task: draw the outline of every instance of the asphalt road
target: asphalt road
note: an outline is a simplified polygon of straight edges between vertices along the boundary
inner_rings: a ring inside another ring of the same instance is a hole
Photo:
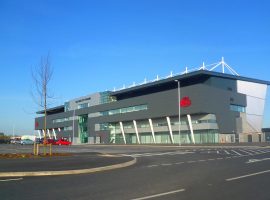
[[[270,180],[270,149],[257,147],[215,147],[211,148],[207,147],[141,147],[137,146],[129,147],[108,147],[104,146],[92,147],[85,146],[70,148],[69,151],[75,151],[79,152],[90,151],[103,151],[107,153],[124,154],[137,158],[137,163],[133,166],[116,170],[101,172],[91,174],[60,176],[46,177],[0,178],[0,199],[6,200],[19,199],[68,199],[123,200],[164,199],[168,200],[173,199],[203,200],[216,199],[222,200],[233,199],[243,199],[270,200],[270,194],[269,188]],[[64,152],[64,148],[58,150]]]

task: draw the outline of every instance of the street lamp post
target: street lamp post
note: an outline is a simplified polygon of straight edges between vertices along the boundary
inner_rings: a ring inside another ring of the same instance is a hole
[[[179,110],[178,115],[179,119],[178,123],[179,135],[179,146],[181,146],[181,112],[180,97],[181,99],[180,94],[180,82],[179,80],[175,80],[178,84],[178,112]]]
[[[74,139],[74,133],[75,129],[74,131],[75,125],[75,109],[74,107],[73,114],[73,130],[72,139],[72,143],[75,144]]]

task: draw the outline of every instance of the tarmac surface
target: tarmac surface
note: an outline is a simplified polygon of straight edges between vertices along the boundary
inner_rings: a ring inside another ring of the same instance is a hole
[[[144,151],[146,149],[153,151],[163,150],[166,147],[150,146],[152,147],[132,146],[128,147],[124,146],[114,146],[101,145],[97,146],[84,146],[62,147],[54,147],[54,152],[67,153],[71,155],[65,156],[39,157],[27,158],[12,158],[0,159],[0,177],[9,175],[14,176],[33,176],[60,175],[88,173],[125,167],[135,164],[136,160],[132,154],[123,154],[126,153],[137,152]],[[32,146],[10,145],[1,145],[0,152],[3,153],[31,153],[32,149]],[[180,148],[176,146],[167,146],[166,148],[173,150]]]
[[[270,150],[269,146],[259,146],[253,145],[239,146],[235,145],[209,146],[191,146],[187,147],[167,146],[135,146],[83,145],[85,146],[57,147],[53,148],[55,152],[64,153],[64,152],[71,153],[75,156],[67,157],[40,158],[33,162],[39,162],[39,164],[47,166],[45,170],[53,163],[60,167],[54,169],[71,169],[73,161],[85,165],[88,169],[69,170],[63,171],[39,171],[37,176],[31,172],[27,172],[30,176],[20,173],[13,172],[12,177],[8,176],[0,176],[0,192],[1,200],[21,200],[38,199],[42,200],[53,199],[87,200],[91,199],[114,200],[131,200],[156,199],[177,200],[181,199],[192,200],[198,199],[203,200],[217,199],[222,200],[232,199],[243,200],[264,200],[269,199],[270,193],[269,189],[270,179]],[[31,152],[31,146],[24,146],[0,145],[0,153],[27,152]],[[104,172],[102,165],[111,164],[111,159],[120,162],[127,158],[134,159],[127,162],[131,165],[115,164],[120,168],[114,168],[106,167]],[[2,163],[6,162],[7,160],[1,161],[0,168],[8,168],[13,163],[21,162],[22,166],[16,166],[25,169],[23,163],[28,159],[21,159],[19,160],[8,160],[9,163],[2,167]],[[93,168],[92,162],[95,162],[101,167]],[[3,173],[8,174],[8,172],[0,172]],[[54,174],[58,172],[58,176]]]
[[[127,156],[115,156],[106,154],[94,153],[81,153],[79,154],[73,154],[70,156],[66,156],[44,157],[32,158],[0,159],[0,172],[26,172],[49,171],[53,171],[72,170],[85,169],[102,167],[107,166],[114,165],[127,162],[132,160],[132,158]]]

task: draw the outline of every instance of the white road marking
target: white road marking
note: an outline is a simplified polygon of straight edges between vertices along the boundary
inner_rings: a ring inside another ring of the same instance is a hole
[[[152,168],[150,167],[157,167],[159,165],[150,165],[146,167]]]
[[[205,162],[207,160],[198,160],[198,162]]]
[[[161,193],[153,195],[143,197],[132,199],[133,200],[142,200],[154,198],[163,196],[172,194],[176,193],[183,192],[186,190],[184,189],[181,189],[172,191],[169,192]]]
[[[219,154],[219,151],[217,151],[217,154]]]
[[[245,163],[248,163],[246,164],[257,162],[265,161],[266,160],[270,160],[270,158],[264,158],[262,159],[249,159],[249,161]]]
[[[269,153],[267,151],[261,150],[257,150],[258,152],[263,153]]]
[[[6,179],[0,180],[0,182],[4,182],[15,181],[19,181],[24,179],[22,178],[18,178],[16,179]]]
[[[245,175],[237,177],[229,178],[225,180],[227,181],[231,181],[244,178],[258,175],[266,173],[269,173],[270,171],[270,170],[265,170],[267,171],[263,171],[255,173]]]
[[[183,154],[194,153],[192,152],[165,152],[163,153],[150,153],[134,154],[127,154],[127,156],[138,157],[146,157],[155,156],[170,155],[176,155]]]
[[[238,152],[234,150],[231,151],[237,154],[237,155],[241,155],[241,156],[243,155]]]
[[[249,155],[253,155],[253,154],[249,152],[244,150],[239,150]]]
[[[174,163],[178,165],[179,164],[183,164],[185,162],[176,162],[178,163]]]
[[[259,154],[262,153],[257,151],[259,150],[254,151],[254,150],[249,149],[249,151],[254,153],[255,154]]]
[[[227,155],[231,154],[226,150],[224,150]]]
[[[240,156],[232,156],[232,158],[237,158],[242,157]],[[243,156],[245,155],[241,155]]]
[[[173,164],[169,163],[165,163],[160,165],[164,166],[171,166]]]

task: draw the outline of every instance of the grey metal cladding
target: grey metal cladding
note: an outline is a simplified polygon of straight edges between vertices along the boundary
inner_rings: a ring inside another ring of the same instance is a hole
[[[204,77],[208,78],[211,77],[215,77],[219,79],[222,78],[220,79],[234,80],[232,81],[241,80],[251,82],[259,83],[263,84],[270,85],[270,82],[251,78],[244,77],[242,76],[238,76],[227,74],[211,71],[204,70],[201,70],[197,71],[180,75],[165,79],[140,85],[130,88],[125,89],[118,91],[112,92],[112,95],[121,95],[125,93],[128,93],[132,91],[139,90],[143,90],[150,87],[156,87],[157,85],[170,84],[168,83],[173,82],[176,80],[185,81],[187,80],[191,82],[197,78],[200,77]]]
[[[236,129],[236,118],[239,117],[239,113],[230,111],[230,104],[246,106],[247,102],[245,94],[236,93],[236,79],[234,78],[227,79],[223,77],[213,76],[201,76],[201,73],[197,73],[197,78],[189,81],[187,77],[191,78],[191,76],[186,76],[186,80],[181,85],[181,98],[188,96],[192,103],[190,107],[185,108],[181,108],[181,115],[207,113],[215,114],[219,125],[220,133],[230,133]],[[93,106],[76,110],[76,116],[86,114],[109,110],[145,104],[148,106],[148,110],[105,116],[93,117],[88,120],[89,133],[93,136],[95,123],[112,122],[127,121],[153,118],[157,118],[169,116],[178,116],[178,105],[179,107],[177,88],[177,83],[173,80],[169,81],[163,80],[164,84],[156,84],[151,85],[149,94],[143,90],[147,88],[147,87],[128,89],[122,92],[116,92],[113,94],[126,95],[124,98],[115,102]],[[48,128],[56,128],[60,126],[71,126],[73,121],[69,121],[53,124],[53,119],[69,117],[73,116],[73,110],[70,111],[47,116]],[[43,116],[35,119],[40,124],[36,129],[43,129]],[[75,127],[77,127],[77,119],[75,122]]]
[[[237,117],[237,113],[230,111],[230,105],[233,101],[234,104],[245,106],[246,104],[246,99],[245,95],[237,93],[232,91],[221,89],[217,87],[212,87],[207,85],[201,84],[193,85],[181,88],[181,98],[187,96],[191,99],[192,105],[186,108],[181,108],[181,115],[204,113],[209,113],[216,114],[218,122],[220,121],[220,131],[225,133],[226,132],[231,132],[235,127],[235,118]],[[135,119],[137,120],[151,118],[156,118],[170,116],[178,116],[178,106],[179,106],[177,94],[177,89],[175,88],[170,90],[169,90],[131,98],[111,103],[108,105],[100,105],[99,108],[101,110],[112,109],[126,107],[135,105],[146,104],[148,105],[148,110],[122,114],[118,114],[109,116],[102,116],[89,119],[89,123],[90,127],[93,127],[95,123],[110,122],[129,121]]]

